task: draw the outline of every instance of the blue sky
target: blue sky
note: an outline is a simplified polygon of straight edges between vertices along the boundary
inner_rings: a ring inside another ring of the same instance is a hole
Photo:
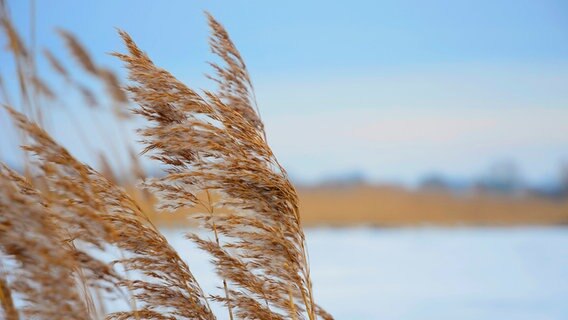
[[[225,25],[247,62],[254,81],[269,140],[281,161],[298,180],[311,181],[348,172],[362,172],[373,180],[412,183],[424,175],[436,172],[460,178],[479,176],[495,161],[516,161],[528,181],[537,183],[553,179],[562,161],[568,160],[568,3],[563,1],[354,1],[338,3],[326,1],[293,1],[279,2],[257,1],[37,1],[36,22],[38,48],[48,47],[61,57],[66,57],[62,44],[53,31],[54,27],[66,28],[78,35],[100,63],[118,69],[119,63],[104,53],[123,49],[113,27],[127,30],[156,62],[192,86],[211,88],[202,75],[209,70],[204,62],[212,58],[207,47],[207,27],[202,11],[208,10]],[[92,161],[73,134],[69,121],[59,121],[54,110],[53,130],[56,136],[86,161]],[[11,15],[25,35],[29,33],[29,1],[11,1]],[[10,161],[13,147],[2,140],[2,156]],[[78,111],[77,118],[89,120],[89,116]],[[94,139],[93,144],[103,147],[104,143]]]

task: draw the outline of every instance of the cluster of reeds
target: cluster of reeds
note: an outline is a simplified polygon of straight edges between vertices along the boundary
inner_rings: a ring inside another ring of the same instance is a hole
[[[8,98],[8,91],[2,82],[3,108],[22,133],[23,150],[30,156],[23,174],[2,165],[0,169],[0,313],[4,319],[214,319],[218,317],[236,319],[332,319],[330,315],[317,305],[313,296],[307,251],[298,208],[298,196],[285,171],[276,159],[267,143],[263,124],[259,115],[250,78],[243,60],[223,27],[212,16],[207,15],[211,29],[210,49],[220,58],[221,64],[211,64],[216,74],[210,77],[219,85],[216,92],[199,92],[183,84],[167,71],[156,66],[125,31],[119,31],[128,52],[113,54],[123,61],[129,73],[130,86],[122,87],[113,72],[97,65],[76,38],[67,31],[59,31],[82,70],[100,80],[107,89],[106,99],[111,102],[117,115],[123,117],[129,96],[134,103],[133,112],[147,119],[148,126],[138,131],[146,147],[142,152],[165,165],[166,175],[160,178],[147,178],[141,185],[157,200],[160,211],[189,207],[201,208],[203,213],[192,216],[202,229],[210,231],[211,241],[189,233],[188,238],[210,254],[219,278],[220,294],[209,295],[204,292],[188,266],[149,219],[139,204],[119,186],[111,173],[102,174],[77,159],[53,139],[43,127],[42,104],[49,99],[58,103],[57,94],[36,74],[34,53],[22,42],[1,2],[1,23],[15,62],[22,107],[14,108]],[[74,79],[68,69],[48,50],[44,56],[56,72],[92,106],[99,104],[100,97]],[[107,311],[105,304],[110,298],[127,301],[125,310]],[[214,302],[225,306],[223,315],[214,315],[210,306]],[[135,160],[137,177],[143,176]],[[128,151],[136,161],[136,152]]]

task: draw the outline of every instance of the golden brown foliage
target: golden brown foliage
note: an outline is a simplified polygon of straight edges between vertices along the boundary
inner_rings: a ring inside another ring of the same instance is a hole
[[[230,319],[332,319],[314,302],[304,236],[300,221],[296,191],[266,142],[264,127],[257,109],[251,80],[243,60],[224,28],[208,13],[212,35],[209,45],[224,64],[211,63],[217,76],[211,78],[219,85],[218,92],[199,93],[179,81],[168,72],[155,66],[146,54],[141,51],[127,33],[119,31],[128,49],[128,54],[116,54],[127,66],[133,85],[126,88],[138,107],[133,111],[149,120],[150,126],[139,131],[150,157],[167,165],[166,177],[146,180],[144,185],[160,202],[160,208],[172,210],[200,206],[206,213],[194,215],[201,226],[214,235],[214,240],[205,240],[192,233],[187,237],[210,254],[223,286],[224,295],[212,295],[211,299],[226,306]],[[21,316],[37,319],[142,319],[215,319],[206,296],[187,265],[148,218],[137,202],[118,186],[105,155],[100,156],[107,177],[76,159],[41,127],[13,108],[5,106],[14,123],[26,136],[24,150],[34,158],[26,179],[6,167],[0,168],[0,262],[10,268],[0,274],[1,309],[5,319],[17,319]],[[52,100],[58,98],[46,82],[37,76],[31,55],[6,15],[2,15],[2,25],[17,65],[19,86],[29,117],[39,105],[36,94]],[[129,101],[115,73],[97,65],[75,36],[63,29],[60,34],[83,71],[97,78],[106,86],[106,94],[116,107]],[[71,73],[50,51],[44,50],[45,57],[57,74],[83,95],[88,106],[99,106],[106,100],[72,78]],[[133,301],[128,310],[102,315],[100,292],[117,298],[129,293]],[[109,262],[96,257],[96,252],[118,251],[121,257]],[[132,150],[127,150],[134,163],[135,176],[141,179],[145,176]],[[32,89],[32,99],[28,99],[28,87]],[[16,307],[21,299],[23,308]],[[120,107],[115,114],[122,116]]]
[[[300,223],[296,191],[266,142],[260,119],[252,106],[252,88],[244,64],[223,27],[208,15],[213,34],[211,44],[213,49],[227,64],[225,68],[214,65],[219,77],[220,95],[205,91],[202,96],[178,80],[167,71],[155,66],[148,56],[140,50],[128,34],[120,31],[130,54],[114,54],[126,63],[130,79],[136,84],[127,88],[139,108],[134,111],[145,117],[152,125],[139,131],[146,145],[144,152],[151,152],[150,157],[166,164],[168,175],[163,178],[147,180],[146,185],[161,200],[159,209],[175,210],[181,207],[202,206],[208,213],[196,216],[203,226],[215,233],[216,241],[203,240],[194,235],[189,237],[211,254],[219,275],[228,282],[228,288],[236,287],[239,291],[227,289],[225,297],[215,296],[216,300],[225,302],[230,311],[247,319],[254,314],[266,314],[274,318],[316,318],[317,312],[312,293],[304,236]],[[221,196],[221,201],[204,203],[196,196],[201,192],[213,192]],[[228,209],[231,213],[222,216],[213,212],[219,208]],[[219,234],[225,241],[219,242]]]
[[[127,271],[138,271],[148,277],[144,280],[133,280],[123,279],[118,284],[130,290],[142,305],[140,310],[135,310],[113,314],[109,318],[136,319],[138,312],[146,312],[158,307],[163,316],[175,316],[182,319],[213,319],[202,291],[187,266],[159,232],[146,217],[135,202],[120,188],[110,182],[97,172],[73,158],[64,148],[60,146],[44,131],[36,125],[26,120],[24,116],[8,108],[19,127],[32,138],[32,143],[24,148],[39,157],[43,181],[47,182],[47,189],[54,194],[49,201],[55,212],[72,214],[69,218],[62,214],[62,220],[71,239],[78,239],[92,244],[102,249],[104,244],[115,245],[125,254],[124,258],[114,261],[113,264],[122,264]]]
[[[209,63],[216,72],[217,77],[207,76],[218,84],[218,89],[217,96],[226,104],[230,106],[238,112],[260,130],[264,130],[264,126],[261,120],[257,106],[252,83],[244,61],[223,26],[218,22],[208,13],[206,13],[212,33],[209,42],[212,52],[221,58],[225,64],[223,67],[215,63]]]
[[[21,311],[23,316],[36,319],[54,319],[58,318],[77,319],[90,319],[87,309],[75,287],[72,271],[75,267],[74,261],[69,250],[62,246],[63,240],[56,224],[50,219],[50,215],[39,194],[25,184],[23,179],[3,166],[0,170],[0,235],[0,248],[4,264],[11,264],[7,283],[3,284],[3,291],[9,290],[22,296],[25,304]],[[10,317],[15,318],[13,310],[9,307],[4,309],[6,318]]]

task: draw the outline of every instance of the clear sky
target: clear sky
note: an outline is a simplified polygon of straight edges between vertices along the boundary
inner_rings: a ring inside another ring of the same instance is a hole
[[[58,56],[65,56],[62,44],[53,31],[55,27],[66,28],[78,35],[100,63],[118,69],[121,65],[104,53],[123,49],[113,27],[125,29],[154,60],[190,85],[205,88],[212,87],[201,75],[209,70],[204,62],[212,58],[207,47],[207,27],[202,11],[208,10],[225,25],[247,62],[252,75],[269,140],[280,160],[295,178],[302,181],[312,181],[349,172],[362,172],[373,180],[413,183],[430,172],[462,178],[480,175],[494,162],[511,160],[517,163],[528,181],[537,183],[554,178],[562,161],[568,161],[568,1],[346,1],[339,3],[328,1],[102,1],[36,0],[37,47],[50,47]],[[88,154],[83,154],[69,122],[54,117],[54,134],[89,162]],[[24,34],[29,34],[29,0],[9,1],[12,16]],[[12,146],[2,139],[2,157],[13,162]],[[88,121],[88,115],[79,112],[77,116]],[[3,53],[0,68],[8,57]]]

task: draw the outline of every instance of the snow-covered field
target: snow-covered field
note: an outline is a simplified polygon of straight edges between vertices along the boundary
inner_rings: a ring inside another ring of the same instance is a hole
[[[366,228],[332,229],[307,229],[307,235],[315,293],[319,303],[339,319],[360,320],[367,319],[442,320],[446,319],[473,320],[493,319],[498,320],[553,320],[568,319],[568,228],[426,228],[374,229]],[[181,230],[163,230],[172,244],[188,262],[193,272],[206,291],[211,293],[219,283],[213,274],[206,255],[196,249],[185,239]]]

